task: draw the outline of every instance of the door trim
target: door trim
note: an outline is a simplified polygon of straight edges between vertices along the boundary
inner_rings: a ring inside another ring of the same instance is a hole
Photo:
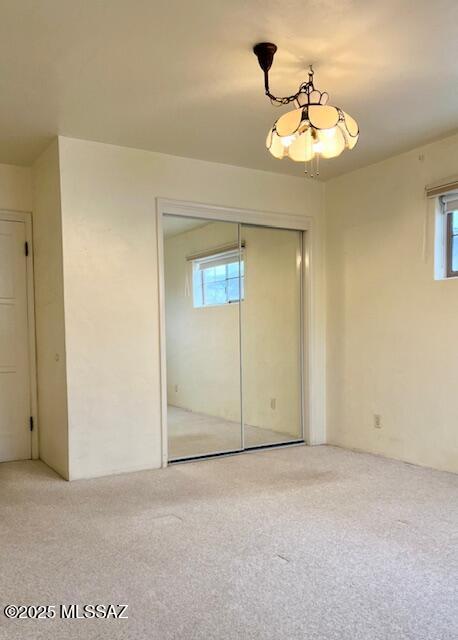
[[[166,342],[165,317],[165,292],[163,216],[167,214],[185,217],[194,217],[218,221],[265,226],[276,228],[303,231],[302,292],[302,324],[303,338],[302,342],[303,390],[302,395],[303,437],[307,444],[322,444],[323,438],[319,431],[321,426],[317,425],[315,433],[310,417],[320,412],[320,407],[315,408],[315,403],[324,398],[324,391],[315,398],[311,388],[315,390],[324,383],[315,368],[314,346],[316,342],[314,316],[316,287],[314,283],[316,276],[311,242],[315,243],[315,222],[311,216],[282,213],[267,212],[161,198],[156,198],[156,225],[158,268],[159,314],[160,385],[160,402],[162,467],[166,467],[168,463],[167,395]]]
[[[39,459],[38,416],[37,383],[36,352],[35,317],[34,294],[33,249],[32,224],[32,214],[29,212],[18,212],[0,209],[0,221],[22,222],[25,226],[25,236],[29,251],[26,266],[26,279],[28,338],[29,364],[30,413],[30,415],[33,419],[33,430],[31,433],[31,459]]]

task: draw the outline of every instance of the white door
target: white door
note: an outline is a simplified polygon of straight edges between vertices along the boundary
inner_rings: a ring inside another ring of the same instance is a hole
[[[31,455],[30,404],[29,351],[28,342],[27,290],[27,280],[25,246],[25,223],[0,220],[0,462],[14,460],[29,459]]]

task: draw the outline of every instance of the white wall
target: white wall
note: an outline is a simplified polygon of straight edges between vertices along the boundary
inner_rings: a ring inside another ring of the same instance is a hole
[[[66,371],[63,284],[62,236],[61,221],[60,182],[57,139],[55,140],[39,158],[33,166],[34,198],[33,225],[37,359],[39,457],[64,477],[68,479],[68,437]]]
[[[456,387],[458,376],[458,280],[434,281],[433,238],[433,215],[428,218],[425,253],[424,248],[427,205],[424,196],[425,185],[458,172],[458,137],[455,136],[332,180],[326,184],[327,238],[327,336],[328,370],[327,395],[328,441],[334,443],[441,469],[458,471],[458,395]],[[373,429],[373,413],[382,416],[382,429]]]
[[[316,331],[312,357],[314,371],[322,371],[325,351],[322,331],[325,321],[322,217],[324,185],[295,178],[60,137],[60,165],[55,142],[34,165],[34,230],[41,456],[64,476],[81,477],[160,466],[159,366],[155,200],[157,196],[237,207],[316,216],[313,255],[317,276],[314,282],[315,315],[310,320]],[[457,135],[330,181],[326,184],[327,228],[327,404],[329,441],[443,469],[457,469],[457,439],[458,405],[456,390],[458,280],[438,281],[433,278],[433,218],[429,217],[424,251],[426,206],[423,185],[458,172],[458,139]],[[0,208],[23,211],[32,210],[31,170],[0,164]],[[312,394],[312,443],[324,441],[324,387],[317,376]],[[64,311],[61,305],[65,288],[71,470],[67,469]],[[62,200],[65,287],[62,283],[62,252],[59,222],[60,195]],[[373,413],[382,415],[382,430],[373,429]]]
[[[297,178],[74,139],[59,138],[61,181],[69,427],[70,478],[79,478],[161,466],[161,457],[158,280],[156,243],[155,200],[156,196],[234,207],[315,216],[314,242],[316,277],[314,284],[315,312],[312,322],[317,331],[313,355],[314,365],[318,373],[315,380],[317,390],[322,388],[320,377],[324,367],[324,284],[321,260],[323,255],[320,233],[323,185]],[[312,420],[315,431],[312,441],[324,441],[324,416],[321,391],[313,394]]]
[[[13,211],[32,212],[32,173],[30,168],[3,164],[0,164],[0,209]]]
[[[300,233],[283,230],[241,226],[241,239],[245,244],[244,257],[245,271],[244,282],[245,294],[242,303],[243,416],[245,424],[288,434],[298,438],[301,434],[300,411],[301,404],[300,321]],[[192,265],[186,257],[202,251],[211,250],[238,241],[237,224],[216,222],[167,238],[164,246],[167,347],[167,382],[169,403],[189,410],[240,422],[241,414],[240,401],[239,304],[194,308],[192,294]]]

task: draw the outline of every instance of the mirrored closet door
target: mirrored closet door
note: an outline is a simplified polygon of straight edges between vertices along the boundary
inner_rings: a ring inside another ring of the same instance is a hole
[[[239,257],[239,224],[172,216],[163,216],[167,388],[168,456],[170,460],[237,450],[241,448],[240,331],[239,298],[243,291],[243,263]]]
[[[167,390],[168,459],[172,461],[299,441],[303,439],[302,407],[302,232],[195,218],[163,215]]]
[[[301,288],[302,232],[257,226],[241,225],[241,236],[246,247],[246,272],[245,295],[241,303],[242,375],[242,409],[244,432],[244,448],[287,442],[302,439],[302,360],[301,313],[302,301]]]

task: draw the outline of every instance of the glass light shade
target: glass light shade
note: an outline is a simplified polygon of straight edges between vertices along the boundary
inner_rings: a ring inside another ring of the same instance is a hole
[[[266,142],[266,146],[270,152],[274,157],[278,159],[282,159],[286,154],[286,148],[282,143],[280,137],[272,130],[270,130],[267,137]]]
[[[320,102],[321,96],[321,92],[317,90],[313,90],[309,95],[309,103],[312,104],[319,104]]]
[[[289,148],[292,143],[296,140],[297,136],[298,135],[292,135],[280,137],[280,140],[283,145],[285,148]]]
[[[277,134],[281,137],[286,136],[290,136],[296,132],[301,122],[303,114],[303,110],[299,108],[288,112],[284,114],[279,118],[275,124]]]
[[[323,145],[322,156],[325,158],[331,158],[339,156],[345,149],[346,145],[346,140],[341,130],[337,127],[333,129],[320,131],[318,134],[319,138]]]
[[[317,155],[327,158],[337,157],[346,149],[353,149],[358,141],[359,131],[356,121],[349,115],[340,109],[326,104],[328,94],[321,94],[321,102],[307,105],[283,114],[276,122],[267,137],[266,145],[271,154],[278,159],[288,156],[291,160],[299,162],[307,162],[311,160]]]
[[[312,126],[317,129],[330,129],[336,126],[339,120],[339,112],[337,108],[326,105],[310,105],[308,109],[308,118]]]
[[[309,162],[314,156],[312,133],[310,127],[300,134],[290,146],[288,150],[288,155],[292,160],[300,162]]]

